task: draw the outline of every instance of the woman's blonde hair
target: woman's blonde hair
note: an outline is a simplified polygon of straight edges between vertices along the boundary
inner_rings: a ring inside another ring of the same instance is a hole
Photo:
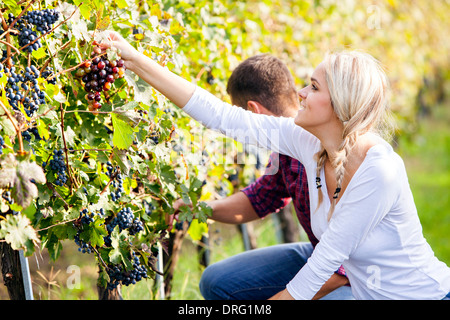
[[[329,90],[332,106],[337,116],[344,126],[341,144],[335,158],[330,160],[336,174],[337,189],[331,202],[331,206],[328,216],[328,220],[332,216],[342,185],[345,172],[345,166],[351,150],[359,136],[370,131],[381,133],[381,127],[385,131],[389,106],[388,107],[389,83],[387,77],[380,63],[370,55],[359,51],[343,51],[341,52],[327,54],[323,62],[325,68],[327,85]],[[316,154],[317,166],[316,176],[318,181],[317,186],[319,190],[319,207],[323,197],[320,187],[320,172],[323,167],[328,156],[326,150],[322,147],[320,151]]]

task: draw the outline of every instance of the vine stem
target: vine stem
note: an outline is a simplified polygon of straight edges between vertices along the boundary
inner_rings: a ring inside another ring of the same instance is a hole
[[[3,40],[0,40],[0,43],[4,44],[13,49],[18,53],[20,53],[19,49],[18,49],[8,42]]]
[[[78,219],[79,218],[75,218],[70,220],[60,222],[46,227],[45,228],[37,229],[36,232],[38,232],[46,230],[59,225],[65,224],[71,222],[72,222]]]
[[[70,207],[68,203],[66,201],[57,191],[53,186],[51,183],[47,182],[46,184],[49,189],[53,191],[54,195],[56,194],[64,203],[66,205],[64,206],[66,210]]]
[[[94,250],[97,256],[102,264],[105,268],[110,269],[103,259],[102,258],[100,254],[95,247],[91,245],[90,247]]]
[[[91,151],[104,152],[112,151],[112,149],[76,149],[72,150],[68,150],[71,152],[84,152],[89,151],[87,152]]]
[[[30,122],[33,122],[35,120],[48,114],[48,113],[56,108],[56,106],[54,106],[50,108],[43,113],[39,115],[38,115],[32,117]]]
[[[9,29],[10,30],[5,31],[0,35],[0,39],[1,39],[6,36],[6,35],[11,33],[18,34],[19,32],[15,30]]]
[[[12,64],[11,59],[11,48],[8,44],[7,47],[7,58],[6,60],[8,68],[11,68]],[[9,29],[5,19],[3,16],[3,13],[0,13],[1,22],[2,24],[3,30],[8,31],[8,29]],[[9,45],[11,43],[10,34],[11,33],[7,32],[6,35],[6,41]]]
[[[109,114],[114,112],[112,111],[97,111],[81,110],[68,110],[70,111],[66,111],[66,113],[84,112],[88,113],[101,114]]]
[[[113,174],[110,178],[110,179],[107,184],[103,189],[100,194],[100,195],[104,194],[107,190],[107,189],[109,186],[119,173],[120,172],[117,172]]]
[[[64,109],[61,102],[60,106],[61,118],[61,133],[63,140],[65,156],[67,171],[68,174],[71,182],[70,187],[70,191],[72,194],[73,190],[73,184],[75,184],[72,174],[71,167],[69,166],[68,157],[68,150],[64,132]]]
[[[13,117],[8,109],[3,103],[4,102],[0,101],[0,106],[2,107],[6,114],[9,120],[10,120],[14,127],[18,136],[19,144],[19,155],[23,155],[26,154],[26,153],[23,148],[23,142],[22,137],[21,130],[18,126]]]

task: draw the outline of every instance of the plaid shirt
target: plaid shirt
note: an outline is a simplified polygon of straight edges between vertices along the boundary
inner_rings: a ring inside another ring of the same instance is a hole
[[[259,178],[253,183],[242,190],[246,194],[259,217],[263,218],[271,213],[277,212],[288,204],[292,198],[296,214],[301,225],[305,231],[314,248],[318,242],[317,238],[313,234],[311,229],[310,214],[309,198],[307,178],[305,170],[302,164],[296,159],[276,153],[272,153],[264,175]]]

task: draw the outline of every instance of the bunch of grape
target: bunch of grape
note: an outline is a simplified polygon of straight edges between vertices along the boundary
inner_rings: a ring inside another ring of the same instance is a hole
[[[114,189],[115,187],[115,190],[110,193],[111,198],[113,202],[117,202],[122,195],[124,191],[123,186],[123,180],[119,170],[119,166],[113,167],[111,163],[108,160],[107,165],[107,171],[106,175],[112,180],[111,184]]]
[[[86,98],[89,104],[89,110],[94,111],[100,109],[101,105],[100,101],[102,100],[101,93],[110,90],[112,85],[116,79],[123,78],[125,71],[124,61],[120,58],[116,60],[109,60],[106,55],[101,55],[101,47],[95,46],[92,52],[94,58],[83,63],[79,69],[77,70],[75,75],[80,78],[87,93]]]
[[[107,229],[110,234],[118,224],[119,227],[119,231],[123,230],[128,229],[133,226],[134,215],[129,207],[125,207],[127,208],[122,208],[114,219],[107,225]]]
[[[159,142],[160,134],[156,131],[155,131],[150,134],[150,140],[155,144],[159,144]]]
[[[132,212],[131,208],[127,207],[120,210],[116,217],[114,217],[106,227],[108,232],[108,236],[104,237],[105,243],[110,246],[110,236],[116,226],[119,226],[119,231],[128,230],[130,235],[135,235],[140,232],[144,230],[144,226],[141,220],[135,217]]]
[[[123,230],[128,229],[130,235],[135,235],[140,232],[144,230],[143,223],[139,219],[135,217],[130,208],[124,208],[120,210],[117,216],[112,219],[106,226],[107,232],[108,230],[108,235],[104,237],[105,245],[107,246],[111,246],[111,234],[116,226],[119,226],[119,231]]]
[[[38,38],[37,32],[44,33],[51,30],[52,26],[59,18],[60,14],[58,11],[51,9],[47,9],[43,10],[36,10],[27,12],[25,15],[18,19],[14,27],[19,31],[18,35],[18,39],[20,47],[28,45],[24,50],[31,52],[39,49],[42,45],[39,40],[35,40]],[[17,18],[11,13],[9,13],[7,22],[10,26],[13,21]]]
[[[133,222],[134,216],[130,207],[127,207],[120,210],[117,216],[118,221],[117,222],[119,226],[120,230],[122,230],[127,229],[131,227]]]
[[[88,253],[88,254],[92,252],[91,246],[87,243],[80,239],[80,233],[77,233],[74,237],[74,239],[75,243],[79,246],[78,251],[79,251],[83,253]]]
[[[0,155],[3,154],[4,139],[1,135],[0,138]]]
[[[95,220],[93,218],[94,214],[90,213],[88,209],[84,208],[80,213],[80,220],[82,224],[84,224],[88,225]]]
[[[16,110],[19,110],[19,103],[23,104],[26,114],[30,117],[36,112],[41,104],[45,104],[45,93],[39,87],[37,78],[41,75],[39,71],[34,65],[27,67],[23,70],[17,71],[16,67],[12,66],[11,68],[5,67],[0,63],[0,71],[4,70],[7,76],[7,82],[5,88],[6,96],[10,105]]]
[[[31,134],[33,134],[36,140],[40,140],[42,139],[40,135],[39,134],[37,127],[31,127],[26,130],[27,131],[22,131],[22,135],[25,140],[27,141],[31,141]]]
[[[36,27],[36,31],[43,33],[45,33],[51,30],[54,23],[58,20],[60,16],[59,12],[53,9],[45,9],[43,10],[36,10],[27,12],[22,18],[28,22]]]
[[[55,85],[57,81],[56,77],[52,77],[54,74],[53,68],[49,67],[48,67],[42,72],[41,76],[46,79],[47,83],[49,83]],[[50,78],[52,79],[49,79]]]
[[[91,212],[86,208],[85,208],[80,211],[80,215],[79,218],[74,224],[78,231],[74,238],[75,243],[79,246],[78,251],[82,252],[83,253],[92,253],[93,250],[90,244],[85,242],[86,241],[81,240],[80,236],[81,234],[84,230],[84,226],[88,225],[92,222],[94,222],[94,216],[99,215],[100,217],[104,216],[105,213],[103,208],[102,208],[97,212]]]
[[[61,186],[67,182],[67,178],[66,171],[67,169],[64,160],[63,151],[61,150],[56,150],[55,148],[53,158],[49,163],[51,169],[57,172],[57,178],[55,182],[56,185]]]
[[[139,281],[143,279],[148,277],[147,270],[144,266],[140,264],[139,258],[133,251],[132,256],[133,263],[132,265],[133,269],[129,271],[125,271],[122,265],[118,265],[110,266],[107,271],[110,279],[107,285],[107,289],[111,290],[115,289],[120,284],[127,286],[131,284],[135,284]]]
[[[130,235],[134,235],[144,230],[144,227],[142,221],[138,220],[140,219],[135,218],[130,228],[129,229]]]
[[[5,63],[7,58],[7,50],[2,50],[2,54],[0,58],[0,64],[2,67],[3,69],[3,63]],[[14,60],[11,61],[13,65],[15,64]],[[2,75],[4,74],[0,73],[0,77],[4,76]],[[1,36],[1,32],[0,34]],[[1,69],[0,71],[2,71]]]

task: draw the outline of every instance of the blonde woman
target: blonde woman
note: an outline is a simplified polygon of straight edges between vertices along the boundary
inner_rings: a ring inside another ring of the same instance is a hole
[[[402,159],[394,151],[390,145],[377,134],[377,129],[384,124],[388,101],[388,82],[385,74],[377,61],[369,55],[357,52],[345,52],[327,55],[324,60],[315,70],[311,78],[311,83],[300,91],[301,107],[295,119],[261,115],[228,105],[202,89],[172,73],[137,51],[115,32],[109,32],[109,44],[119,49],[128,69],[134,72],[194,118],[210,128],[218,130],[239,141],[255,144],[298,159],[305,167],[310,188],[311,222],[313,233],[320,241],[308,261],[282,291],[271,299],[311,299],[338,268],[343,264],[351,284],[353,295],[358,299],[444,299],[450,293],[450,269],[436,258],[432,250],[424,238]]]

